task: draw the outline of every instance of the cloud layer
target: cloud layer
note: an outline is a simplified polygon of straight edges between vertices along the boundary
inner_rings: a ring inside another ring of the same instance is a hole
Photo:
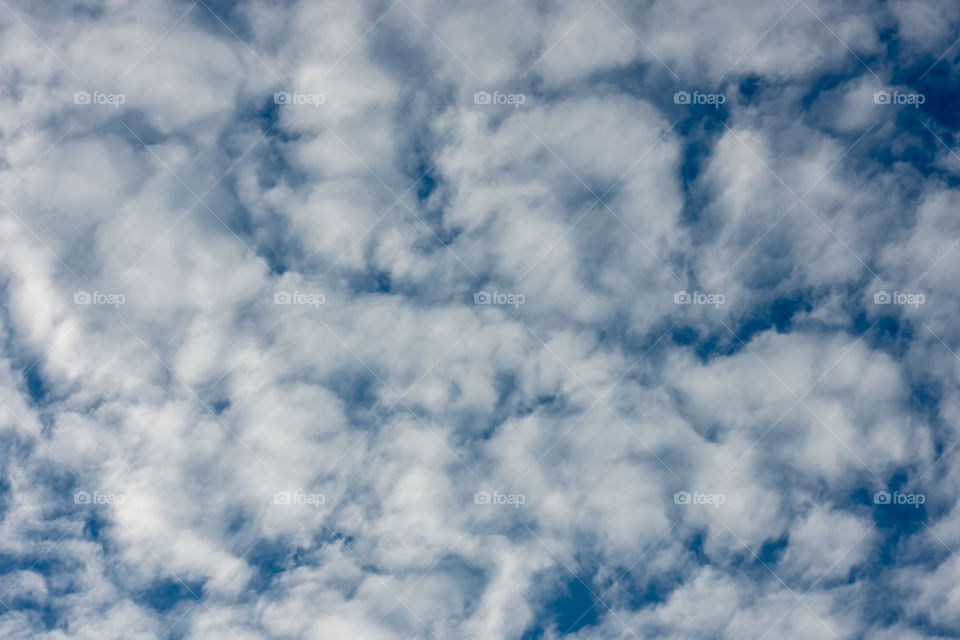
[[[1,1],[0,324],[0,465],[0,635],[6,638],[714,638],[947,638],[960,636],[958,469],[960,256],[956,98],[958,9],[949,2],[740,3],[596,2],[139,2],[94,0],[54,6]]]

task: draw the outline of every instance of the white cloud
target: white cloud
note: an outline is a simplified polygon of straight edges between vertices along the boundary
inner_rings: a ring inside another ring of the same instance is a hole
[[[905,75],[882,30],[894,25],[911,63],[937,55],[955,11],[929,3],[879,10],[864,3],[736,6],[600,3],[452,6],[427,0],[389,4],[246,3],[236,6],[111,2],[71,9],[12,6],[0,13],[4,75],[0,213],[0,403],[5,451],[0,489],[3,637],[233,637],[520,637],[535,627],[555,638],[551,599],[575,573],[586,583],[597,618],[575,637],[818,636],[934,637],[957,625],[951,588],[955,482],[956,394],[953,186],[949,151],[930,148],[921,124],[947,129],[934,112],[886,109],[871,103],[877,80],[856,55],[885,79]],[[899,483],[928,497],[924,509],[892,521],[871,496]],[[863,607],[891,585],[910,597],[891,624],[871,618]],[[674,91],[723,91],[723,109],[673,103]],[[873,304],[875,290],[925,293],[920,307]],[[679,291],[723,294],[723,305],[674,304]],[[523,104],[475,104],[478,90],[523,95]],[[277,90],[324,97],[315,104],[275,104]],[[722,497],[720,504],[678,504],[677,491]],[[524,296],[522,305],[474,300],[480,291]],[[125,298],[114,306],[74,298],[81,292]],[[94,93],[125,96],[121,105],[97,104]],[[476,504],[483,491],[505,500]],[[890,542],[894,564],[878,562]]]

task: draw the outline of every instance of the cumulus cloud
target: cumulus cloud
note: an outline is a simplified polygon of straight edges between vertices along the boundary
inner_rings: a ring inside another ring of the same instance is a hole
[[[110,0],[49,7],[17,1],[1,6],[0,183],[0,443],[0,634],[12,638],[741,638],[938,638],[956,635],[958,394],[957,270],[955,73],[957,10],[947,2],[754,3],[494,2],[137,2]]]

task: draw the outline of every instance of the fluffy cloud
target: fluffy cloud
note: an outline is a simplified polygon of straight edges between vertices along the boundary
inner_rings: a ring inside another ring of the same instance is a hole
[[[945,2],[740,5],[596,2],[450,4],[424,0],[358,3],[135,3],[113,0],[60,7],[0,6],[3,66],[0,184],[0,426],[1,633],[10,638],[422,638],[950,637],[957,633],[956,601],[958,396],[956,170],[948,79],[955,66],[956,11]]]

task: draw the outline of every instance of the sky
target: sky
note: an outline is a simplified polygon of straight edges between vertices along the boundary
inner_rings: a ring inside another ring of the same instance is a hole
[[[308,639],[923,639],[960,637],[960,288],[960,4],[946,0],[860,1],[460,0],[73,0],[55,3],[0,0],[0,638],[53,640]]]

